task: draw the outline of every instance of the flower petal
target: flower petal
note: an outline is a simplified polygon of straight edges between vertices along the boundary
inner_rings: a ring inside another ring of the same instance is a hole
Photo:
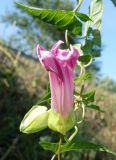
[[[60,54],[57,55],[57,59],[60,60],[61,63],[66,65],[67,64],[72,68],[74,68],[77,60],[79,56],[79,52],[73,47],[72,46],[71,44],[70,46],[70,50],[59,50]]]
[[[70,44],[70,50],[66,49],[63,50],[58,48],[63,43],[61,40],[56,43],[53,46],[51,50],[52,51],[47,51],[42,47],[38,45],[37,48],[37,50],[38,56],[42,64],[49,72],[50,83],[51,93],[51,107],[57,112],[61,115],[64,116],[68,115],[71,111],[73,106],[73,100],[74,82],[74,70],[76,63],[77,60],[79,56],[79,52],[72,46]]]
[[[62,80],[63,80],[63,77],[61,68],[54,55],[49,51],[44,50],[41,46],[38,45],[37,48],[37,52],[39,59],[41,63],[46,69],[48,71],[50,71],[56,73],[58,77]]]
[[[59,46],[64,43],[64,42],[60,40],[52,46],[51,52],[56,56],[58,53]]]

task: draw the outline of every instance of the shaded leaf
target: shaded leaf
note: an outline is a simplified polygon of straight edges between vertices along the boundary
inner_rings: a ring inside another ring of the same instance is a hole
[[[52,93],[48,92],[37,102],[37,104],[41,104],[51,99],[51,94]]]
[[[100,151],[104,151],[111,154],[116,155],[116,153],[112,151],[106,147],[101,145],[88,142],[80,141],[77,141],[73,142],[68,142],[65,144],[61,145],[61,153],[69,151],[74,151],[89,150]],[[43,149],[51,151],[55,153],[57,152],[58,146],[59,144],[57,143],[43,142],[38,143],[43,147]]]
[[[81,18],[79,19],[85,22],[90,21],[91,21],[91,20],[88,15],[78,12],[76,14],[78,18]]]
[[[28,13],[32,15],[37,17],[44,22],[49,23],[56,26],[60,29],[64,29],[64,30],[68,29],[70,31],[74,34],[78,34],[81,35],[82,33],[82,24],[77,18],[75,15],[75,12],[71,11],[57,10],[48,9],[36,8],[24,5],[20,3],[16,3],[17,7],[21,8],[22,9]]]
[[[100,109],[100,107],[94,104],[89,104],[91,105],[85,105],[85,107],[90,108],[101,112],[105,112],[104,111]]]
[[[96,91],[92,91],[90,92],[89,92],[83,95],[83,98],[84,102],[88,104],[88,103],[93,102],[94,102],[95,92]]]
[[[81,56],[77,59],[82,62],[89,63],[91,61],[92,57],[90,54],[85,55]]]
[[[61,152],[71,151],[78,150],[76,151],[85,150],[89,150],[100,151],[104,151],[108,153],[110,153],[114,155],[116,155],[116,153],[112,151],[106,147],[105,147],[101,145],[88,142],[80,141],[74,141],[76,142],[71,142],[66,144],[62,146],[61,150],[63,151]]]
[[[78,92],[74,90],[74,95],[79,96],[79,93]]]
[[[39,142],[39,143],[44,150],[48,150],[54,152],[55,153],[57,151],[58,147],[58,143],[52,143],[45,141],[43,142]]]

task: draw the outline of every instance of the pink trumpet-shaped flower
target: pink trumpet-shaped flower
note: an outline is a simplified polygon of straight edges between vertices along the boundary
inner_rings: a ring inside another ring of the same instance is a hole
[[[57,112],[61,114],[59,115],[66,116],[71,112],[73,105],[73,100],[74,82],[74,70],[76,62],[79,56],[79,52],[74,48],[70,45],[70,50],[63,50],[59,49],[59,46],[63,43],[60,39],[58,42],[54,44],[51,50],[52,51],[46,51],[44,48],[39,45],[37,45],[37,52],[39,59],[42,64],[46,69],[49,73],[50,84],[51,94],[51,107]]]

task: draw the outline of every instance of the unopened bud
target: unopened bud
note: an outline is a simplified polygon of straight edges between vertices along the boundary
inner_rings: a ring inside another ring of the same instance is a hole
[[[45,106],[40,106],[36,105],[34,106],[30,109],[30,110],[24,117],[22,121],[20,126],[20,130],[21,132],[29,134],[30,133],[34,133],[42,130],[47,127],[48,123],[49,110],[48,112],[47,109]]]

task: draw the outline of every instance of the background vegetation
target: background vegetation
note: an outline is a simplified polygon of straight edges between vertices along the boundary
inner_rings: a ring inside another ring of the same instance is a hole
[[[42,141],[45,139],[54,139],[57,141],[58,137],[57,133],[54,133],[47,129],[47,130],[31,135],[26,135],[19,132],[19,126],[22,119],[25,114],[33,104],[35,104],[45,92],[48,82],[47,78],[48,78],[46,71],[42,68],[38,61],[35,57],[35,50],[33,53],[34,44],[38,43],[38,41],[47,48],[56,40],[60,39],[64,40],[64,32],[61,32],[55,28],[40,21],[26,14],[19,10],[14,13],[7,13],[3,18],[3,22],[10,25],[14,23],[17,28],[17,33],[6,42],[2,38],[0,45],[0,115],[1,119],[0,124],[0,160],[48,160],[52,157],[50,152],[44,152],[42,148],[38,145],[39,140]],[[79,128],[79,132],[77,138],[88,140],[90,140],[104,144],[109,147],[116,151],[116,126],[115,128],[116,120],[115,114],[116,110],[116,84],[113,80],[108,78],[101,80],[99,78],[98,69],[94,68],[95,73],[93,77],[90,82],[88,80],[87,88],[97,88],[96,98],[96,102],[107,112],[103,113],[99,113],[91,110],[90,109],[86,111],[85,123],[81,124]],[[61,159],[68,160],[115,160],[116,158],[108,154],[104,153],[86,151],[81,153],[79,152],[74,152],[66,153],[64,158]],[[52,8],[72,10],[73,6],[73,2],[66,0],[67,1],[59,0],[54,1],[52,0],[43,1],[33,0],[26,0],[22,2],[30,5],[37,6],[45,8]],[[70,41],[73,43],[72,37],[70,37]],[[91,67],[90,70],[94,70]]]

